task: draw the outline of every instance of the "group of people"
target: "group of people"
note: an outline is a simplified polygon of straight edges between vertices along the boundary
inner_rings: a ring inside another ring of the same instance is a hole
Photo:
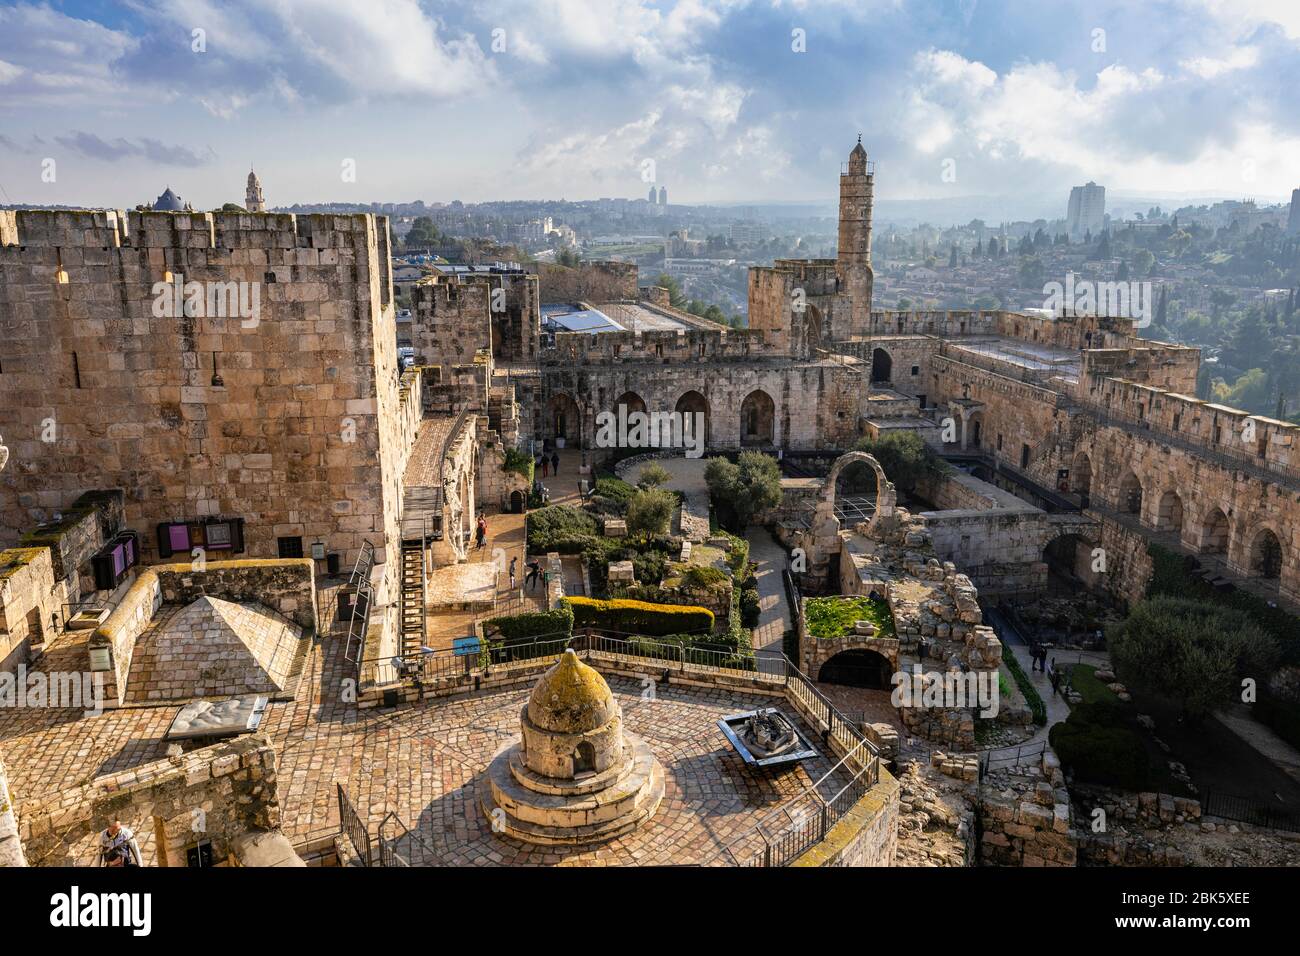
[[[1054,691],[1059,691],[1062,678],[1062,673],[1056,668],[1054,656],[1049,661],[1047,649],[1039,643],[1035,643],[1030,647],[1032,663],[1031,670],[1043,672],[1048,676]]]
[[[527,573],[525,579],[525,588],[531,590],[538,580],[541,573],[541,566],[539,560],[535,557],[531,557],[526,561],[525,566]],[[518,561],[518,556],[512,556],[508,569],[510,590],[513,591],[516,586]]]
[[[535,461],[535,465],[542,477],[547,477],[551,474],[558,474],[559,466],[559,458],[558,453],[552,452],[549,459],[545,453],[540,454]]]

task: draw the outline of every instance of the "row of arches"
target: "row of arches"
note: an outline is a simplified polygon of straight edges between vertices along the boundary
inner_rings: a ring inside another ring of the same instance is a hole
[[[755,389],[746,395],[739,407],[739,427],[740,445],[748,447],[767,447],[775,444],[776,405],[771,396],[762,389]],[[547,404],[545,425],[548,437],[563,439],[567,447],[582,447],[587,426],[594,424],[584,421],[584,411],[570,393],[560,392],[552,395]],[[685,415],[693,428],[697,415],[703,415],[704,439],[706,444],[713,441],[711,407],[707,398],[697,390],[688,390],[676,400],[673,411]],[[620,406],[625,407],[629,415],[635,412],[647,413],[647,402],[635,391],[627,391],[618,397],[608,410],[617,413]]]
[[[1176,489],[1166,488],[1152,501],[1147,500],[1147,490],[1133,469],[1126,469],[1118,480],[1114,502],[1117,511],[1134,516],[1143,523],[1159,531],[1177,534],[1182,542],[1201,554],[1229,556],[1251,576],[1271,580],[1281,577],[1283,558],[1281,538],[1275,528],[1262,524],[1251,528],[1239,527],[1235,539],[1232,524],[1224,508],[1212,502],[1207,504],[1197,517],[1188,517],[1189,504]],[[1093,472],[1091,461],[1085,452],[1075,457],[1072,469],[1074,490],[1086,498],[1092,494]]]

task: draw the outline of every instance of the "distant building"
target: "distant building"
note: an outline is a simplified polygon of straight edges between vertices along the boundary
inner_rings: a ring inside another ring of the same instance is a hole
[[[259,180],[254,171],[250,170],[247,181],[245,205],[245,209],[250,212],[265,212],[266,208],[262,188]]]
[[[1290,204],[1288,226],[1288,232],[1293,234],[1300,233],[1300,188],[1293,190]]]
[[[657,196],[658,194],[656,188],[653,185],[649,188],[647,200],[651,205],[657,204]]]
[[[665,207],[668,203],[666,186],[660,186],[658,193],[658,204]]]
[[[152,204],[150,208],[155,211],[188,211],[192,208],[176,194],[168,186]]]
[[[729,234],[730,238],[737,243],[756,244],[764,242],[771,237],[771,229],[766,223],[738,223],[730,225]]]
[[[1094,236],[1098,235],[1104,227],[1105,211],[1105,189],[1091,181],[1083,186],[1073,187],[1070,195],[1067,214],[1067,230],[1071,239],[1081,238],[1090,233]]]

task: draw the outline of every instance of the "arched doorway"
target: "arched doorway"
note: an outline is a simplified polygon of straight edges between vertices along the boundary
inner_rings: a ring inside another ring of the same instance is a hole
[[[576,776],[595,772],[595,750],[593,744],[587,741],[583,741],[578,744],[573,757],[574,771]]]
[[[582,425],[580,409],[573,397],[566,393],[560,393],[552,396],[547,406],[547,437],[563,440],[566,448],[581,448]]]
[[[871,376],[870,381],[874,384],[886,384],[892,382],[892,358],[884,349],[875,348],[872,353]]]
[[[511,513],[523,513],[525,509],[526,498],[523,492],[519,490],[516,490],[511,493],[509,500],[509,509]]]
[[[886,690],[892,687],[891,679],[894,669],[888,659],[875,651],[863,649],[849,649],[836,654],[821,666],[818,678],[821,682],[864,688]]]
[[[1158,530],[1181,533],[1183,525],[1184,511],[1181,498],[1174,490],[1164,492],[1160,500],[1156,518],[1156,526]]]
[[[1093,554],[1096,545],[1077,533],[1063,534],[1047,543],[1043,552],[1043,560],[1048,566],[1050,575],[1060,580],[1053,581],[1049,577],[1049,590],[1060,590],[1063,583],[1076,587],[1079,582],[1090,587],[1097,574],[1092,570]]]
[[[1280,577],[1282,562],[1282,550],[1280,541],[1277,536],[1271,529],[1263,528],[1256,535],[1251,545],[1250,560],[1250,573],[1264,579],[1276,579]]]
[[[1090,458],[1086,453],[1080,453],[1075,459],[1073,463],[1071,481],[1071,490],[1083,497],[1089,496],[1091,491],[1092,469]]]
[[[1202,524],[1199,545],[1199,552],[1209,554],[1225,554],[1228,549],[1230,530],[1228,520],[1222,509],[1217,507],[1212,509]]]
[[[870,521],[874,514],[879,486],[879,480],[873,464],[864,458],[850,461],[837,471],[834,488],[835,516],[840,520],[843,527],[852,527],[860,523]]]
[[[683,435],[693,437],[697,422],[703,421],[703,440],[706,444],[710,439],[710,415],[709,404],[706,398],[697,391],[691,390],[680,396],[675,405],[674,411],[682,415]],[[687,441],[688,446],[693,442]],[[702,419],[696,417],[702,415]]]
[[[617,415],[621,406],[626,406],[626,413],[630,415],[635,412],[645,413],[647,409],[645,401],[636,393],[631,390],[622,394],[615,402],[612,410]]]
[[[774,444],[775,407],[772,398],[762,389],[751,392],[742,402],[740,413],[740,436],[742,446],[769,446]]]
[[[1141,484],[1137,477],[1132,471],[1126,472],[1119,485],[1118,504],[1120,512],[1141,516],[1142,510],[1142,498],[1143,492]]]

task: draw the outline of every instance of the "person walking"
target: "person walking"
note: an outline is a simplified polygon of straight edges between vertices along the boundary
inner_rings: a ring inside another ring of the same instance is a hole
[[[515,589],[516,585],[517,556],[512,556],[509,566],[509,587],[512,592]]]
[[[485,518],[480,514],[476,523],[476,550],[481,549],[485,546],[487,535],[487,524]]]
[[[533,585],[537,580],[541,569],[540,562],[534,557],[526,562],[527,572],[525,582],[525,587],[530,591]]]
[[[551,458],[552,474],[558,476],[558,473],[560,460],[557,452],[552,452]]]

